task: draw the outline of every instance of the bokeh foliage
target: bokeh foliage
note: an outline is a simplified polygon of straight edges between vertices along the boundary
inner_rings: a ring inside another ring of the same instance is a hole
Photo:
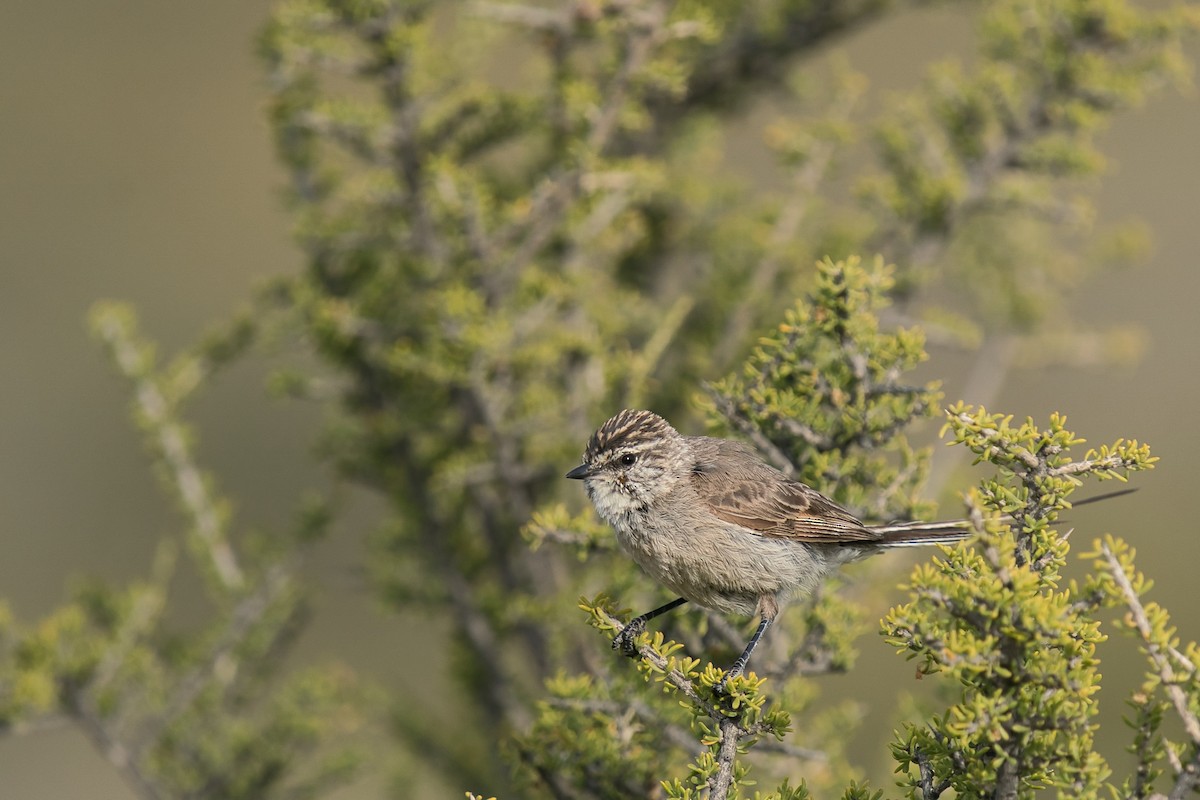
[[[353,774],[362,758],[345,738],[362,728],[364,691],[346,667],[333,666],[283,671],[281,662],[307,618],[308,592],[298,570],[307,545],[322,526],[324,515],[313,507],[300,514],[294,530],[275,537],[234,536],[229,499],[197,459],[193,430],[183,419],[183,408],[210,375],[250,344],[249,327],[236,323],[161,366],[153,347],[139,335],[131,309],[117,304],[99,304],[92,313],[92,328],[133,390],[133,417],[144,438],[165,491],[177,504],[184,522],[182,537],[161,537],[149,577],[125,588],[88,581],[79,586],[68,603],[34,626],[19,626],[0,612],[0,732],[17,733],[47,725],[74,723],[141,797],[300,798],[318,795]],[[199,576],[203,596],[196,598],[180,585],[180,547],[185,544],[190,572]],[[190,624],[179,622],[183,608]]]
[[[752,748],[757,774],[792,778],[770,796],[804,798],[810,790],[871,798],[844,749],[855,706],[820,701],[811,676],[851,668],[861,617],[847,595],[829,589],[786,615],[778,641],[724,699],[711,688],[746,634],[731,620],[695,612],[672,617],[670,633],[643,636],[636,668],[610,655],[578,617],[611,634],[624,610],[605,598],[577,600],[585,586],[643,611],[657,600],[561,476],[595,425],[621,406],[652,406],[682,427],[745,436],[776,464],[874,521],[929,515],[929,450],[911,443],[940,411],[939,386],[909,377],[927,345],[977,349],[986,376],[967,385],[975,398],[1021,364],[1119,361],[1137,353],[1137,332],[1069,320],[1062,303],[1092,272],[1138,250],[1137,226],[1094,230],[1087,192],[1105,166],[1095,138],[1113,116],[1187,74],[1180,41],[1198,20],[1195,7],[1151,11],[1121,0],[1002,0],[982,6],[970,60],[932,64],[921,87],[881,102],[854,71],[819,57],[832,39],[906,7],[877,1],[441,3],[394,0],[279,0],[259,43],[269,94],[269,117],[305,262],[299,273],[264,290],[246,314],[160,367],[122,306],[98,307],[92,324],[135,393],[135,420],[186,523],[182,541],[212,605],[206,628],[182,635],[164,621],[176,546],[168,543],[145,586],[89,589],[43,623],[24,627],[0,613],[0,730],[14,731],[54,713],[78,723],[145,797],[312,796],[349,773],[355,759],[339,746],[359,721],[358,691],[336,668],[278,680],[276,666],[305,615],[296,566],[329,519],[325,505],[305,503],[294,532],[253,538],[235,528],[226,496],[198,464],[183,405],[222,366],[262,339],[290,344],[310,358],[271,376],[276,389],[327,403],[331,418],[321,448],[343,477],[374,489],[388,504],[368,560],[381,598],[396,608],[425,610],[449,623],[454,668],[445,714],[422,718],[397,696],[392,730],[455,785],[571,797],[691,796],[746,784]],[[955,405],[947,420],[958,444],[998,470],[970,499],[982,537],[913,574],[913,601],[885,621],[889,639],[962,688],[955,705],[900,734],[893,748],[909,793],[1026,796],[1039,784],[1089,796],[1109,778],[1091,750],[1098,603],[1126,604],[1154,669],[1133,704],[1138,769],[1122,796],[1146,797],[1157,773],[1173,769],[1177,794],[1197,765],[1195,652],[1179,649],[1160,609],[1139,605],[1144,583],[1120,541],[1097,546],[1108,577],[1082,588],[1058,588],[1067,545],[1052,525],[1081,477],[1115,477],[1150,464],[1146,450],[1121,442],[1071,462],[1075,439],[1055,417],[1045,429]],[[776,116],[762,137],[775,169],[770,185],[750,185],[736,171],[730,124],[766,102]],[[1183,718],[1191,743],[1165,744],[1160,726],[1168,707]]]

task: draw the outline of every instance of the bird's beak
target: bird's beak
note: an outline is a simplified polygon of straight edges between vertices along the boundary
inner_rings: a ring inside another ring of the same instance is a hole
[[[569,479],[582,480],[591,476],[590,468],[585,464],[581,464],[566,474],[565,477]]]

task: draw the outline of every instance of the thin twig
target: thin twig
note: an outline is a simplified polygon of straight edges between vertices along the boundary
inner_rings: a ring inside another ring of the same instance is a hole
[[[1145,610],[1123,567],[1107,543],[1101,543],[1101,551],[1107,563],[1109,571],[1123,596],[1132,618],[1166,694],[1180,718],[1193,746],[1200,748],[1200,720],[1190,709],[1187,695],[1179,684],[1179,679],[1171,665],[1168,656],[1152,638],[1152,628]]]
[[[1047,470],[1047,475],[1054,477],[1069,476],[1089,473],[1098,471],[1119,469],[1123,467],[1128,468],[1130,461],[1118,455],[1112,455],[1105,458],[1093,460],[1087,460],[1069,463]]]
[[[638,654],[656,669],[661,671],[667,681],[678,690],[690,701],[705,712],[710,718],[718,721],[728,718],[721,711],[700,697],[692,680],[678,669],[668,668],[668,661],[653,649],[648,646],[642,646],[637,649]],[[597,615],[606,623],[612,626],[618,633],[625,628],[620,620],[613,617],[602,609],[596,609]]]
[[[708,783],[709,797],[714,799],[726,797],[732,784],[739,742],[745,738],[773,732],[771,727],[761,722],[745,727],[722,711],[700,697],[692,680],[678,669],[668,668],[668,660],[647,644],[637,647],[637,654],[663,675],[666,680],[717,724],[720,735],[720,743],[716,759],[718,769]],[[616,629],[618,634],[625,626],[602,609],[596,609],[596,613],[602,620]]]
[[[920,776],[920,784],[923,800],[937,800],[950,786],[951,782],[948,778],[935,785],[933,781],[936,776],[933,766],[929,758],[924,752],[917,748],[915,754],[915,759],[918,765]]]
[[[732,400],[720,392],[710,384],[704,384],[703,390],[713,402],[716,409],[738,432],[746,436],[771,463],[786,475],[791,476],[798,470],[786,454],[765,436],[760,429],[753,425],[741,415]]]
[[[72,725],[74,721],[71,717],[65,714],[56,713],[32,719],[9,722],[0,725],[0,738],[31,735],[50,730],[57,730]]]
[[[138,346],[131,331],[113,314],[102,316],[97,327],[99,334],[109,347],[122,374],[134,384],[136,406],[145,428],[154,441],[166,465],[168,474],[182,503],[196,538],[203,546],[215,573],[225,590],[235,591],[244,587],[245,579],[234,551],[227,540],[219,501],[193,456],[183,425],[174,419],[171,406],[157,381],[143,365],[144,350]]]
[[[205,660],[191,669],[173,687],[168,705],[155,719],[146,721],[137,736],[132,738],[128,748],[132,760],[139,762],[166,729],[190,708],[208,686],[222,675],[236,672],[235,652],[285,592],[293,586],[293,578],[290,571],[281,566],[276,566],[265,573],[260,588],[242,599],[233,610],[220,639],[211,650]]]
[[[137,795],[145,800],[159,800],[167,795],[160,793],[149,775],[144,772],[140,760],[120,741],[111,735],[98,712],[89,701],[81,697],[74,697],[71,703],[71,714],[95,747],[118,771]]]
[[[474,14],[501,22],[521,26],[538,32],[565,35],[571,27],[571,15],[568,9],[547,9],[534,6],[512,3],[477,2],[468,7]]]
[[[803,747],[786,742],[773,739],[763,739],[756,747],[756,751],[760,752],[784,755],[788,757],[812,761],[826,762],[830,759],[827,753],[819,749]]]

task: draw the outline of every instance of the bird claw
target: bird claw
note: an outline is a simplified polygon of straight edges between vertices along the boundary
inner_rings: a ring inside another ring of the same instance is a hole
[[[638,655],[635,640],[646,628],[646,620],[642,617],[635,617],[617,633],[612,642],[612,649],[621,651],[625,656],[634,657]]]
[[[724,675],[718,683],[714,685],[714,693],[721,695],[728,695],[728,683],[732,680],[743,675],[745,669],[744,665],[735,663]]]

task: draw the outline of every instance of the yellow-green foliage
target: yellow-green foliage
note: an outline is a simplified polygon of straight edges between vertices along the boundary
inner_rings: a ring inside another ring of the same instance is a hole
[[[916,420],[936,415],[941,394],[936,383],[912,385],[905,376],[925,359],[924,338],[920,329],[880,330],[879,314],[890,305],[889,293],[894,289],[893,269],[878,260],[868,267],[853,258],[845,262],[820,261],[811,295],[787,311],[775,334],[760,341],[741,372],[713,385],[710,393],[715,419],[723,430],[751,434],[761,446],[773,448],[776,464],[866,517],[886,520],[919,517],[931,510],[916,499],[914,490],[926,476],[929,450],[911,448],[903,431]]]
[[[553,700],[543,703],[533,729],[519,740],[518,753],[532,775],[555,786],[549,775],[578,786],[605,780],[619,757],[642,790],[660,780],[669,797],[691,798],[724,779],[734,788],[750,784],[748,763],[733,757],[768,735],[778,741],[790,730],[790,716],[803,715],[805,723],[794,741],[774,748],[777,755],[802,757],[816,767],[804,773],[810,783],[826,791],[850,778],[842,748],[857,716],[852,706],[816,707],[817,692],[808,676],[850,669],[854,660],[853,638],[862,631],[861,614],[838,593],[826,590],[782,618],[778,635],[788,634],[788,652],[770,670],[770,681],[755,672],[730,682],[727,696],[713,691],[729,661],[743,643],[729,636],[727,623],[694,609],[671,616],[671,627],[706,649],[686,654],[683,642],[668,640],[661,631],[641,635],[638,672],[689,708],[689,716],[661,697],[621,704],[631,675],[618,664],[595,665],[584,676],[563,682],[562,676],[546,683]],[[904,383],[905,373],[925,358],[920,335],[912,332],[882,333],[876,313],[886,306],[890,273],[879,263],[868,269],[853,260],[821,263],[813,292],[790,311],[778,337],[763,341],[746,366],[745,377],[729,377],[711,392],[714,419],[768,439],[790,445],[787,453],[807,456],[800,474],[821,489],[856,499],[868,496],[870,487],[890,487],[876,514],[889,519],[918,506],[914,491],[925,460],[908,446],[901,432],[912,419],[928,415],[937,397],[933,387],[915,388]],[[581,521],[559,506],[535,516],[527,531],[536,543],[566,542],[587,558],[605,552],[595,544],[606,534],[586,513]],[[596,628],[613,636],[618,629],[616,608],[604,597],[580,603]],[[814,447],[793,437],[800,425],[822,443]],[[691,736],[702,748],[698,757],[680,744]],[[738,747],[722,750],[726,735],[738,738]],[[786,759],[777,759],[767,768],[786,772]],[[612,785],[599,795],[618,796],[621,788]],[[768,688],[776,686],[777,699],[768,703]]]
[[[1070,797],[1098,796],[1111,770],[1092,748],[1100,683],[1096,646],[1104,640],[1089,591],[1060,587],[1060,572],[1069,551],[1067,540],[1053,527],[1060,511],[1069,507],[1068,497],[1085,478],[1124,478],[1130,472],[1150,468],[1155,460],[1146,447],[1122,442],[1088,451],[1081,460],[1072,460],[1071,448],[1083,442],[1065,427],[1066,418],[1055,414],[1043,429],[1029,420],[1014,426],[1011,418],[960,405],[947,410],[947,426],[955,441],[998,469],[997,478],[984,481],[968,502],[976,512],[1007,515],[987,519],[978,539],[915,569],[910,582],[913,601],[891,611],[883,622],[888,641],[919,662],[921,671],[956,681],[961,688],[958,702],[923,725],[906,725],[892,746],[912,797],[929,797],[932,785],[964,797],[1029,796],[1038,788],[1051,787]]]
[[[939,413],[939,384],[905,378],[924,357],[926,333],[952,345],[1000,347],[999,377],[1023,358],[1042,364],[1129,358],[1137,333],[1083,330],[1064,314],[1064,298],[1096,268],[1138,251],[1128,235],[1090,234],[1091,209],[1078,181],[1104,168],[1096,137],[1111,118],[1184,70],[1181,43],[1195,12],[1143,10],[1124,0],[999,0],[985,8],[968,64],[931,65],[924,84],[878,109],[862,75],[813,62],[831,39],[890,12],[891,3],[710,0],[546,3],[391,0],[279,0],[260,39],[271,131],[288,179],[287,199],[305,264],[215,333],[161,364],[124,305],[98,304],[92,326],[132,388],[135,423],[184,522],[144,582],[127,588],[90,587],[39,624],[21,624],[0,611],[0,733],[58,712],[77,722],[141,795],[218,798],[316,795],[353,765],[344,736],[357,720],[354,683],[337,669],[279,679],[274,669],[304,616],[303,553],[330,523],[330,504],[306,497],[294,531],[254,537],[237,527],[231,494],[199,463],[185,405],[224,366],[262,342],[302,356],[270,379],[276,391],[322,399],[330,413],[321,449],[343,476],[374,489],[387,504],[369,563],[388,604],[435,614],[450,632],[452,685],[443,714],[410,714],[421,676],[400,683],[394,730],[406,746],[459,784],[507,789],[506,752],[525,791],[562,797],[697,796],[725,787],[744,798],[753,775],[794,778],[758,798],[878,797],[854,778],[846,751],[855,705],[822,703],[812,675],[851,668],[861,613],[831,586],[781,619],[782,663],[731,682],[728,697],[711,690],[747,633],[728,621],[690,610],[642,641],[636,669],[579,622],[574,597],[604,591],[629,606],[660,602],[563,480],[595,425],[623,406],[653,407],[690,432],[703,424],[750,439],[770,460],[873,520],[929,515],[920,491],[929,458],[908,426]],[[1196,650],[1177,646],[1160,610],[1137,604],[1142,582],[1119,541],[1097,551],[1113,581],[1063,589],[1058,574],[1069,551],[1053,524],[1081,479],[1123,476],[1152,462],[1143,446],[1119,441],[1071,461],[1077,441],[1057,417],[1044,428],[957,405],[947,419],[956,441],[998,472],[972,496],[979,508],[1011,516],[1013,532],[991,519],[979,541],[918,570],[912,602],[888,616],[889,639],[962,691],[954,707],[901,734],[894,747],[907,788],[928,800],[945,791],[1015,797],[1043,784],[1080,797],[1097,792],[1105,767],[1089,750],[1095,695],[1096,602],[1140,608],[1152,675],[1132,702],[1138,772],[1123,785],[1140,799],[1169,768],[1176,798],[1191,790],[1200,736],[1168,744],[1159,728],[1165,714],[1194,715]],[[212,612],[184,636],[168,624],[175,550],[188,554]],[[777,167],[770,185],[752,183],[730,151],[746,145],[743,110],[771,106],[765,149]],[[605,634],[629,614],[594,600],[583,605]]]

